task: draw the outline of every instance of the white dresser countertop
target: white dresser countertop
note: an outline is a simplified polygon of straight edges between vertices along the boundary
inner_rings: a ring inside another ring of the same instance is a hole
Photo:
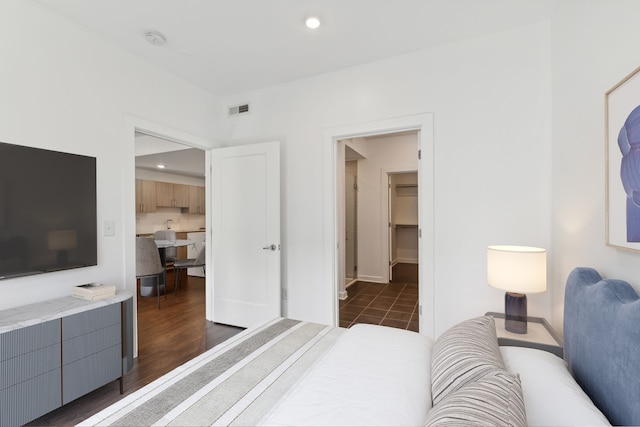
[[[64,317],[100,307],[124,301],[132,297],[131,293],[122,291],[118,291],[115,296],[94,301],[90,301],[70,296],[45,301],[0,311],[0,333],[5,333],[10,331]]]

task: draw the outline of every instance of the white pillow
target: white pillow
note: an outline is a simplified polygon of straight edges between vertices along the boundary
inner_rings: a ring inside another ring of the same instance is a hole
[[[611,425],[608,421],[592,402],[570,374],[563,360],[551,353],[541,350],[529,348],[502,346],[500,348],[505,366],[511,372],[520,376],[526,409],[527,425],[532,426],[596,426]]]

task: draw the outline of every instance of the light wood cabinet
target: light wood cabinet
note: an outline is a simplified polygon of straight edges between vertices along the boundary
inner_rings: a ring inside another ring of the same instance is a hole
[[[188,208],[189,204],[189,185],[178,184],[174,184],[174,199],[177,207],[183,207]]]
[[[166,207],[172,207],[189,208],[189,185],[160,182],[156,182],[156,200],[157,206]]]
[[[205,188],[197,186],[189,186],[189,213],[194,214],[206,214],[205,201]]]
[[[157,197],[156,182],[140,179],[136,179],[136,213],[148,213],[156,211],[157,201]]]

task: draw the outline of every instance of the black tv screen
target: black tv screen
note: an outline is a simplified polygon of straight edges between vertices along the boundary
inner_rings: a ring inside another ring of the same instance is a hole
[[[97,265],[96,158],[53,151],[4,143],[0,143],[0,279]]]

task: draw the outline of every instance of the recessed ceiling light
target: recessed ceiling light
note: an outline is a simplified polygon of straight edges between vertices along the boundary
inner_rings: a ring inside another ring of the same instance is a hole
[[[321,23],[319,18],[315,16],[311,16],[307,18],[306,17],[305,24],[306,26],[311,29],[317,29],[320,25]]]
[[[157,168],[162,169],[166,168],[166,165],[164,164],[159,164],[158,163]]]
[[[156,31],[150,31],[146,32],[145,36],[148,42],[152,44],[157,46],[161,46],[165,44],[166,42],[166,37],[162,34]]]

